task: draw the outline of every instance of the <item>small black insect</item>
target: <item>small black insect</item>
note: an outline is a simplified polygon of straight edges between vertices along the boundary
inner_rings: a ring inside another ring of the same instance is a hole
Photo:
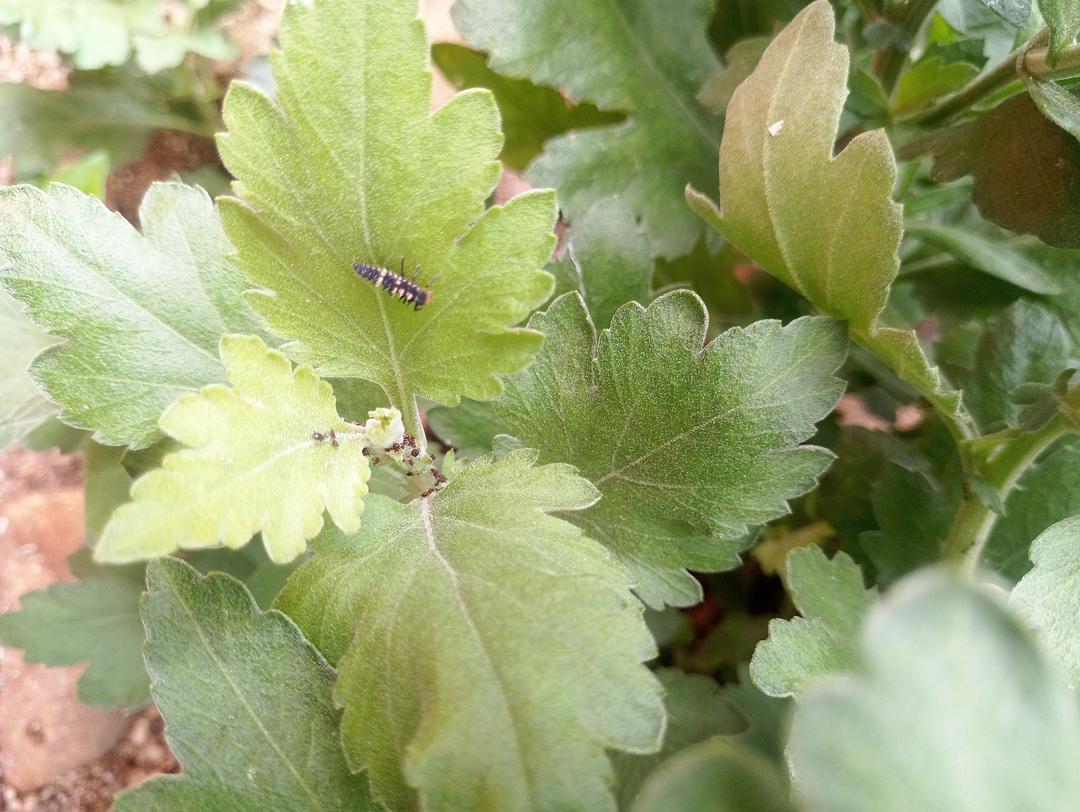
[[[313,432],[311,438],[316,441],[321,442],[326,439],[326,435],[319,432]]]
[[[401,273],[395,273],[383,267],[364,263],[355,263],[354,268],[357,274],[374,285],[379,286],[392,296],[397,297],[405,304],[414,303],[414,309],[418,310],[432,299],[433,295],[432,291],[417,284],[416,279],[420,269],[418,264],[412,280],[406,279],[403,274],[404,270],[404,258],[402,258]]]

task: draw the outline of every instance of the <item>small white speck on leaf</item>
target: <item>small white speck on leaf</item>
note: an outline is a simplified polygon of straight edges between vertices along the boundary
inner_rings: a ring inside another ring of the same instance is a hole
[[[780,120],[775,122],[768,127],[768,131],[770,135],[774,137],[779,135],[782,130],[784,126],[784,120]]]

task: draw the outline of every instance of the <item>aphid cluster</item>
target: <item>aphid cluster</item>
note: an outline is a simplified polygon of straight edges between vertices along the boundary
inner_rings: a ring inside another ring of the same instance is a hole
[[[380,287],[390,295],[399,298],[404,304],[414,304],[414,310],[418,310],[433,298],[433,292],[417,284],[416,279],[420,269],[418,264],[412,281],[404,277],[404,258],[402,258],[401,273],[395,273],[380,266],[363,263],[354,263],[354,269],[359,276],[375,285]]]
[[[392,460],[404,466],[406,477],[420,477],[421,497],[427,497],[441,489],[449,480],[434,464],[432,458],[418,447],[415,437],[406,433],[400,441],[381,449],[375,447],[373,455],[372,449],[365,445],[361,450],[362,455],[369,458],[372,465],[377,465],[386,460]],[[334,448],[339,448],[339,441],[334,430],[330,429],[327,433],[316,431],[310,437],[317,442],[329,441]]]

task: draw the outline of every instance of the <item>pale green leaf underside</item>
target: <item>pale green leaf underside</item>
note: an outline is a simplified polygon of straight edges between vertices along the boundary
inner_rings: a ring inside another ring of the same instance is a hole
[[[293,340],[282,349],[327,377],[359,377],[381,384],[393,403],[406,413],[417,395],[454,405],[461,395],[490,400],[502,391],[495,375],[525,366],[539,346],[540,335],[513,326],[548,297],[553,280],[541,270],[554,246],[555,201],[552,192],[530,192],[485,213],[484,202],[499,177],[498,156],[502,140],[494,99],[486,89],[462,92],[435,113],[429,113],[431,77],[427,68],[428,48],[414,2],[371,0],[320,0],[311,7],[299,3],[288,6],[281,30],[282,51],[271,59],[277,90],[276,102],[244,83],[233,84],[223,109],[229,132],[219,139],[223,160],[237,179],[238,200],[224,201],[225,227],[239,252],[239,261],[258,289],[248,296],[277,332]],[[398,270],[403,259],[408,277],[420,266],[417,282],[433,291],[433,299],[418,312],[356,275],[352,264],[362,262]]]
[[[574,100],[592,102],[602,109],[628,113],[631,119],[624,124],[588,129],[548,140],[543,154],[528,169],[532,182],[557,187],[561,205],[572,223],[599,200],[617,194],[643,223],[651,255],[678,256],[690,251],[702,231],[681,197],[686,182],[713,189],[720,124],[695,98],[700,87],[719,66],[704,33],[714,5],[706,0],[685,0],[674,8],[664,0],[584,0],[572,4],[555,0],[459,0],[454,9],[455,23],[472,45],[491,54],[490,66],[499,72],[566,89]]]
[[[57,407],[46,399],[37,388],[28,371],[31,362],[44,349],[56,342],[48,333],[32,323],[22,314],[20,305],[0,288],[0,333],[4,338],[5,347],[0,356],[0,448],[6,447],[35,428],[57,411]]]
[[[897,250],[902,234],[901,207],[891,199],[896,173],[893,151],[883,130],[859,134],[834,158],[838,123],[847,93],[848,59],[847,49],[834,42],[834,12],[827,0],[818,0],[797,16],[772,42],[754,72],[735,93],[728,108],[720,158],[720,209],[700,191],[686,190],[691,207],[737,247],[786,284],[802,294],[823,314],[848,321],[852,336],[873,351],[929,399],[949,413],[959,414],[959,394],[945,388],[938,370],[930,365],[913,332],[880,327],[877,322],[899,267]]]
[[[766,694],[774,697],[797,696],[808,686],[828,675],[855,668],[858,663],[856,636],[864,616],[871,605],[874,593],[864,589],[861,569],[842,551],[830,560],[817,545],[793,550],[787,558],[788,583],[796,607],[802,616],[788,620],[775,619],[769,622],[769,638],[757,645],[750,666],[750,672],[756,685]]]
[[[806,693],[796,708],[788,751],[794,784],[808,812],[907,812],[932,809],[953,812],[1015,812],[1019,810],[1069,810],[1080,796],[1080,717],[1075,696],[998,597],[941,570],[911,576],[871,611],[861,636],[862,671],[856,676],[834,678]]]
[[[748,529],[787,512],[787,501],[811,489],[832,458],[824,449],[797,446],[814,432],[814,423],[829,413],[843,389],[833,374],[847,351],[842,326],[826,318],[807,318],[785,326],[771,320],[728,331],[706,346],[707,314],[699,297],[685,290],[662,296],[647,308],[632,303],[617,310],[609,329],[597,336],[577,294],[567,294],[529,322],[547,337],[535,364],[507,379],[507,391],[495,406],[510,433],[529,446],[540,448],[542,461],[570,462],[604,494],[597,506],[567,517],[609,548],[630,568],[638,593],[651,604],[688,604],[700,599],[700,587],[682,568],[714,570],[735,566]]]
[[[5,646],[24,649],[26,660],[51,665],[70,665],[87,662],[88,666],[77,683],[81,702],[109,707],[124,706],[137,709],[149,699],[146,671],[142,656],[143,627],[139,618],[138,601],[143,589],[142,571],[139,567],[126,570],[95,568],[85,573],[82,580],[72,583],[58,583],[46,589],[21,596],[21,611],[0,615],[0,640]]]
[[[233,386],[211,385],[196,394],[185,395],[160,418],[165,433],[189,447],[166,456],[162,467],[136,480],[131,491],[133,501],[117,510],[104,531],[94,555],[100,561],[119,562],[164,556],[178,549],[196,549],[216,546],[241,547],[260,531],[270,559],[278,564],[291,561],[304,551],[307,541],[322,530],[324,509],[339,527],[353,533],[359,526],[370,468],[360,449],[367,443],[356,427],[337,416],[332,388],[304,365],[293,370],[287,359],[254,337],[226,336],[221,340],[221,358]],[[316,439],[313,434],[327,435],[333,428],[339,437],[338,445]]]
[[[232,55],[232,48],[220,31],[194,28],[193,10],[207,6],[207,0],[191,0],[175,3],[178,13],[165,15],[158,0],[0,0],[0,25],[19,25],[19,39],[34,48],[54,48],[69,55],[76,68],[88,70],[123,64],[134,49],[140,69],[151,72],[177,66],[189,50],[213,59],[225,59]],[[215,0],[220,12],[224,13],[238,3]]]
[[[119,812],[157,811],[250,812],[257,810],[307,810],[357,812],[376,808],[370,799],[366,779],[349,773],[338,743],[338,717],[331,700],[334,672],[289,619],[277,611],[261,613],[244,587],[229,575],[217,574],[204,578],[184,562],[168,559],[152,563],[147,570],[148,593],[141,608],[147,631],[146,657],[155,702],[166,721],[168,742],[184,769],[183,775],[158,777],[122,795],[116,804]]]
[[[1077,633],[1077,620],[1080,616],[1080,516],[1056,523],[1045,531],[1032,543],[1030,555],[1035,567],[1021,579],[1012,592],[1012,605],[1035,628],[1046,647],[1062,667],[1071,686],[1080,686],[1080,645]]]
[[[439,494],[407,506],[376,495],[368,498],[363,528],[353,538],[331,531],[314,543],[316,555],[291,578],[278,603],[338,668],[337,700],[345,707],[341,736],[352,767],[369,771],[375,798],[394,808],[461,809],[614,809],[606,748],[648,753],[659,747],[665,722],[660,686],[642,663],[655,655],[655,646],[618,563],[574,526],[546,513],[578,510],[596,501],[596,490],[566,465],[534,466],[536,452],[525,449],[497,461],[485,456],[464,470]]]
[[[239,288],[239,272],[224,258],[229,249],[211,201],[204,191],[172,182],[151,185],[140,209],[144,235],[97,199],[57,183],[46,192],[24,185],[0,190],[0,282],[26,306],[33,321],[63,341],[38,355],[30,370],[37,384],[62,408],[60,419],[73,426],[93,430],[95,439],[105,444],[145,447],[159,440],[158,417],[179,395],[225,379],[217,354],[217,341],[225,332],[252,330],[254,317],[234,298]]]

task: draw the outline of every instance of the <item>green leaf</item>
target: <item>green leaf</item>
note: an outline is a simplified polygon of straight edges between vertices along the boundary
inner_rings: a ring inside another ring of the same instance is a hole
[[[178,549],[196,549],[215,546],[242,547],[259,531],[272,562],[287,563],[305,551],[307,541],[322,530],[324,509],[345,532],[357,531],[370,472],[367,458],[360,453],[368,440],[357,428],[338,417],[331,388],[304,365],[293,370],[287,359],[254,337],[226,336],[221,341],[221,358],[233,388],[215,384],[181,398],[160,418],[163,431],[189,448],[167,455],[162,467],[140,478],[131,489],[132,501],[116,511],[94,553],[99,561],[120,562],[164,556]],[[339,438],[333,442],[319,440],[314,433],[326,435],[333,429]]]
[[[1080,794],[1080,719],[1075,695],[1062,683],[1048,661],[996,595],[941,570],[917,575],[899,585],[869,616],[862,637],[863,670],[858,676],[835,679],[804,696],[795,713],[788,753],[797,791],[809,812],[908,812],[919,809],[959,812],[1014,812],[1018,810],[1066,810]]]
[[[792,550],[787,559],[787,582],[794,604],[802,616],[790,620],[774,619],[769,623],[769,638],[758,645],[750,665],[750,672],[754,681],[767,695],[778,697],[801,695],[807,687],[834,673],[853,669],[858,663],[855,638],[864,616],[874,602],[876,592],[865,589],[861,569],[845,554],[839,551],[831,561],[817,545]]]
[[[649,298],[653,264],[649,257],[645,235],[636,222],[632,210],[619,198],[610,198],[600,202],[583,212],[567,234],[564,254],[552,269],[556,279],[555,297],[572,290],[581,294],[596,328],[603,329],[609,325],[616,310],[629,301],[646,302]]]
[[[230,576],[217,574],[204,578],[183,562],[167,559],[151,563],[147,570],[148,594],[141,605],[147,632],[146,662],[150,672],[154,701],[167,722],[167,741],[184,768],[183,775],[155,778],[123,794],[117,801],[117,812],[152,810],[219,812],[266,810],[374,810],[365,779],[349,773],[338,743],[338,717],[330,698],[335,674],[290,620],[277,611],[261,613],[243,586]]]
[[[132,477],[124,467],[123,462],[127,449],[123,447],[103,446],[87,440],[84,451],[85,491],[85,524],[87,545],[91,547],[96,545],[110,517],[119,506],[128,501],[132,481]]]
[[[833,456],[823,449],[797,445],[814,434],[814,423],[829,413],[842,392],[842,383],[833,376],[846,350],[842,327],[828,319],[804,318],[785,326],[774,320],[730,330],[706,346],[707,315],[700,299],[689,291],[675,291],[656,300],[647,309],[635,304],[625,305],[598,339],[579,296],[566,294],[529,322],[545,334],[544,346],[534,365],[506,380],[506,394],[496,404],[497,412],[518,439],[541,450],[543,460],[573,463],[604,495],[596,506],[568,518],[618,555],[631,571],[637,592],[652,606],[693,604],[700,600],[700,585],[682,569],[717,570],[736,566],[750,528],[787,513],[787,501],[813,488]]]
[[[922,59],[903,75],[898,83],[895,100],[892,105],[893,112],[901,112],[917,108],[958,89],[979,74],[979,69],[975,65],[965,62],[949,62],[939,55],[933,55]]]
[[[338,669],[337,701],[345,707],[341,737],[351,767],[368,770],[376,799],[391,808],[468,809],[614,809],[606,748],[645,753],[658,749],[665,725],[660,685],[641,662],[656,656],[654,643],[618,564],[576,527],[546,513],[579,510],[596,501],[597,491],[565,464],[534,467],[537,452],[521,449],[496,462],[485,456],[466,468],[440,493],[407,506],[378,496],[369,497],[363,527],[354,538],[330,531],[315,543],[316,555],[293,575],[278,603]]]
[[[677,754],[660,765],[649,777],[631,808],[631,812],[794,812],[785,781],[776,767],[760,754],[727,738],[716,737]]]
[[[918,222],[908,222],[906,233],[951,254],[966,265],[1037,294],[1056,294],[1061,292],[1061,287],[1054,274],[1003,241],[990,239],[976,232],[952,226]]]
[[[177,3],[171,14],[163,14],[156,0],[8,0],[0,0],[0,25],[19,25],[19,38],[32,48],[55,48],[70,56],[76,68],[86,70],[125,63],[134,47],[139,66],[148,73],[178,65],[189,50],[214,59],[231,57],[232,50],[222,35],[215,31],[193,31],[192,24],[197,20],[193,10],[207,5],[206,0],[185,0]],[[221,14],[237,3],[219,3]]]
[[[108,445],[150,446],[162,437],[156,423],[164,408],[182,394],[225,379],[216,351],[219,337],[229,330],[246,330],[253,325],[231,298],[242,283],[236,270],[224,259],[229,247],[221,231],[212,202],[202,190],[175,183],[157,183],[149,189],[140,209],[145,235],[140,235],[119,215],[107,210],[99,200],[55,183],[47,193],[25,185],[0,190],[0,215],[6,224],[0,235],[0,282],[28,307],[32,320],[66,342],[50,348],[36,358],[30,372],[49,397],[62,405],[61,419],[73,426],[94,430],[94,439]]]
[[[770,41],[768,37],[754,37],[737,42],[724,54],[724,65],[716,70],[704,83],[697,95],[698,101],[717,115],[723,115],[736,89],[754,70]]]
[[[715,680],[704,676],[686,673],[677,669],[665,668],[655,672],[665,691],[664,705],[667,711],[668,721],[662,748],[655,753],[645,756],[637,756],[621,753],[612,754],[617,778],[617,800],[620,808],[629,808],[642,784],[655,767],[672,755],[714,736],[738,734],[746,729],[746,720],[728,700]]]
[[[500,112],[505,139],[500,158],[504,164],[520,171],[542,151],[545,142],[554,136],[573,130],[620,122],[623,117],[617,114],[601,111],[591,104],[571,105],[557,90],[536,85],[529,81],[505,77],[487,67],[485,55],[461,45],[450,43],[434,43],[431,50],[432,60],[447,79],[459,88],[487,88],[494,94]]]
[[[57,408],[40,393],[27,369],[37,355],[57,341],[46,332],[32,323],[23,315],[21,305],[0,288],[0,335],[4,336],[5,349],[0,355],[0,449],[22,438],[56,412]]]
[[[313,6],[292,3],[286,10],[280,34],[284,50],[273,62],[277,102],[244,83],[232,84],[223,110],[229,132],[219,140],[224,162],[238,179],[235,187],[241,199],[223,201],[223,222],[239,253],[239,262],[259,289],[247,295],[276,331],[292,340],[282,350],[327,377],[359,377],[379,383],[404,414],[409,433],[419,434],[413,403],[418,395],[455,406],[461,395],[490,400],[502,391],[496,375],[520,368],[534,356],[542,337],[531,331],[511,327],[547,298],[553,280],[540,270],[554,248],[555,201],[551,191],[529,192],[485,213],[483,203],[499,178],[499,117],[490,92],[464,91],[433,114],[429,112],[431,76],[427,68],[427,46],[414,2],[385,3],[380,0],[322,0]],[[354,273],[353,263],[365,262],[397,270],[403,260],[410,269],[420,265],[419,282],[431,288],[434,299],[420,311],[404,306]],[[359,32],[363,48],[343,31]]]
[[[900,153],[906,158],[922,152],[928,152],[935,158],[931,177],[938,182],[948,182],[970,174],[973,178],[972,199],[985,218],[1009,230],[1023,234],[1033,234],[1052,246],[1063,248],[1080,247],[1080,143],[1075,136],[1043,114],[1030,95],[1021,93],[1013,96],[973,120],[923,137],[907,145]]]
[[[77,682],[80,701],[107,707],[125,706],[134,710],[149,700],[149,688],[142,656],[143,630],[139,617],[139,597],[144,588],[143,567],[114,568],[83,565],[78,571],[81,581],[55,583],[47,589],[22,595],[20,611],[0,615],[0,644],[24,650],[27,661],[52,665],[70,665],[87,662],[88,667]]]
[[[1080,514],[1080,438],[1070,437],[1062,441],[1026,470],[1010,493],[1005,505],[1005,514],[997,520],[980,560],[983,565],[995,570],[1011,580],[1016,581],[1030,569],[1029,549],[1031,541],[1055,523]]]
[[[454,407],[439,407],[429,410],[427,414],[430,426],[439,439],[456,450],[465,458],[473,459],[491,451],[495,436],[507,432],[506,427],[496,413],[493,406],[490,402],[462,399],[461,403]]]
[[[674,6],[661,0],[630,0],[614,3],[603,0],[585,0],[569,5],[561,0],[458,0],[453,19],[470,44],[491,54],[490,66],[498,72],[567,90],[574,102],[592,102],[602,110],[625,112],[629,120],[623,124],[581,131],[552,139],[527,174],[534,183],[558,187],[560,204],[572,223],[599,200],[618,194],[643,224],[652,256],[676,257],[688,252],[701,234],[701,227],[682,201],[682,189],[689,180],[705,188],[715,188],[716,147],[719,142],[720,124],[694,97],[719,64],[704,35],[713,4],[710,0],[689,0]]]
[[[1027,23],[1031,10],[1032,0],[980,0],[985,6],[999,15],[1008,22],[1017,27],[1022,27]],[[1041,5],[1045,5],[1048,0],[1040,0]],[[1054,0],[1050,0],[1051,4]]]
[[[110,169],[110,159],[108,153],[102,150],[98,150],[87,155],[75,163],[70,165],[61,167],[52,172],[48,178],[49,182],[62,183],[76,188],[83,193],[97,197],[104,200],[106,196],[106,187]]]
[[[1073,0],[1039,0],[1039,7],[1051,31],[1051,42],[1050,46],[1051,64],[1055,63],[1062,52],[1067,46],[1073,43],[1080,32],[1080,4]]]
[[[41,90],[24,84],[0,83],[0,119],[7,123],[0,131],[0,154],[11,154],[19,176],[49,173],[74,149],[103,150],[117,163],[138,157],[151,133],[159,128],[206,135],[201,124],[172,104],[173,89],[163,81],[148,78],[131,72],[76,72],[71,75],[69,87],[62,91]]]
[[[1073,517],[1052,525],[1033,542],[1030,553],[1034,566],[1017,584],[1011,594],[1011,605],[1035,629],[1046,648],[1062,667],[1069,682],[1073,687],[1080,685],[1080,641],[1075,633],[1073,621],[1080,613],[1080,517]]]
[[[890,198],[897,174],[889,140],[882,130],[859,134],[834,158],[833,153],[839,119],[847,91],[848,57],[846,49],[834,42],[834,13],[827,0],[816,0],[773,40],[752,76],[737,90],[729,107],[720,154],[720,193],[723,210],[694,188],[686,191],[691,207],[738,248],[806,298],[823,314],[848,321],[852,337],[872,351],[944,412],[961,421],[959,394],[948,389],[927,359],[913,332],[879,326],[878,320],[899,267],[897,248],[903,231],[900,207]]]
[[[1065,327],[1054,313],[1041,305],[1022,299],[1011,305],[990,321],[980,338],[972,370],[961,378],[966,402],[985,433],[1019,424],[1022,406],[1009,398],[1023,385],[1052,383],[1069,364],[1072,352],[1072,343]]]

